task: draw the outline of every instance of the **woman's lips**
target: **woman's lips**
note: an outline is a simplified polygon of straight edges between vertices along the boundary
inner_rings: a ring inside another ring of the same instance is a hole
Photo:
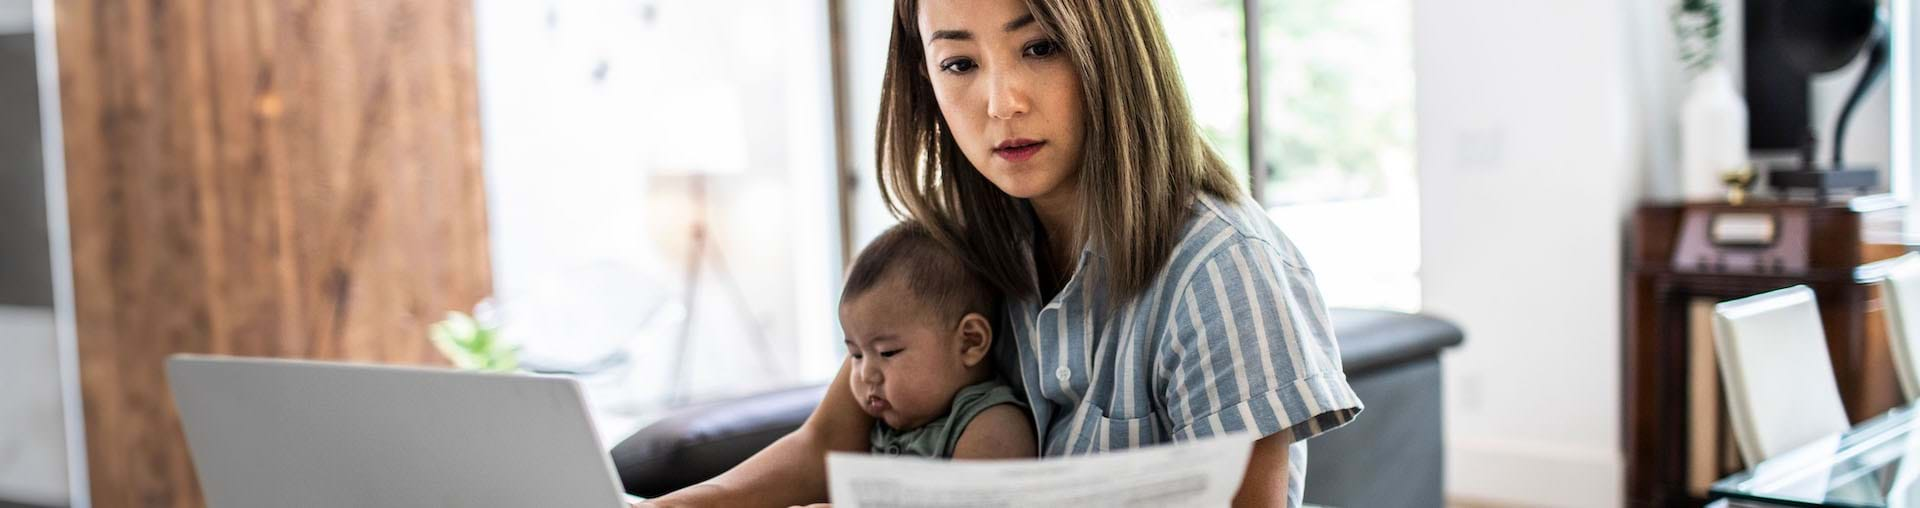
[[[1045,146],[1046,142],[1035,142],[1031,144],[994,149],[994,153],[1000,157],[1011,162],[1021,162],[1032,158],[1039,150]]]

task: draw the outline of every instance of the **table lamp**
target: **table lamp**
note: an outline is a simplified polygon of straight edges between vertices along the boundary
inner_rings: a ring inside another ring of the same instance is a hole
[[[672,406],[689,402],[689,370],[692,334],[703,269],[711,269],[732,304],[732,310],[740,315],[757,350],[754,355],[769,369],[773,368],[766,339],[726,261],[719,244],[713,240],[708,210],[708,187],[711,177],[744,173],[749,164],[744,112],[740,106],[738,90],[727,83],[682,79],[658,93],[654,114],[642,120],[649,148],[644,167],[654,176],[688,181],[688,212],[686,263],[681,330],[674,346],[674,362],[668,402]]]
[[[1830,192],[1840,189],[1860,189],[1863,193],[1878,185],[1878,169],[1870,166],[1848,166],[1844,158],[1845,135],[1854,110],[1879,79],[1886,67],[1888,54],[1888,31],[1877,0],[1749,0],[1749,9],[1770,13],[1759,26],[1749,27],[1778,48],[1790,65],[1810,75],[1834,72],[1844,67],[1866,51],[1865,70],[1842,108],[1834,129],[1831,167],[1819,168],[1813,155],[1817,142],[1810,126],[1802,147],[1799,167],[1773,169],[1769,173],[1769,184],[1784,194],[1796,189],[1812,189],[1819,200],[1824,201]]]

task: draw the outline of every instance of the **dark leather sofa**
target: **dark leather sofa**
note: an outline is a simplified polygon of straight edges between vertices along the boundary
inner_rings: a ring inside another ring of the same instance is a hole
[[[1352,507],[1442,506],[1443,500],[1444,459],[1440,352],[1463,341],[1461,329],[1435,317],[1383,311],[1332,309],[1331,314],[1341,346],[1342,360],[1351,386],[1367,405],[1363,414],[1345,427],[1310,440],[1306,504]],[[644,497],[658,496],[717,475],[800,425],[820,400],[825,387],[817,386],[785,390],[684,408],[630,436],[612,450],[612,459],[628,492]]]

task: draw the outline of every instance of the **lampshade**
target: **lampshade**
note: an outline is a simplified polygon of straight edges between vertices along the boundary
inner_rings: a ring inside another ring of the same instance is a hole
[[[640,120],[647,153],[643,160],[644,169],[656,175],[706,175],[736,173],[747,169],[749,148],[745,129],[746,121],[737,88],[720,81],[676,79],[656,93],[647,117]]]

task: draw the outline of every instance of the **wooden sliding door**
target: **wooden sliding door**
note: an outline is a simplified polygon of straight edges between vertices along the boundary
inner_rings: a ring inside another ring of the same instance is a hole
[[[203,505],[164,376],[163,358],[179,352],[411,363],[437,362],[424,330],[448,310],[467,309],[490,291],[470,0],[60,0],[56,17],[79,349],[92,499],[100,507]]]

